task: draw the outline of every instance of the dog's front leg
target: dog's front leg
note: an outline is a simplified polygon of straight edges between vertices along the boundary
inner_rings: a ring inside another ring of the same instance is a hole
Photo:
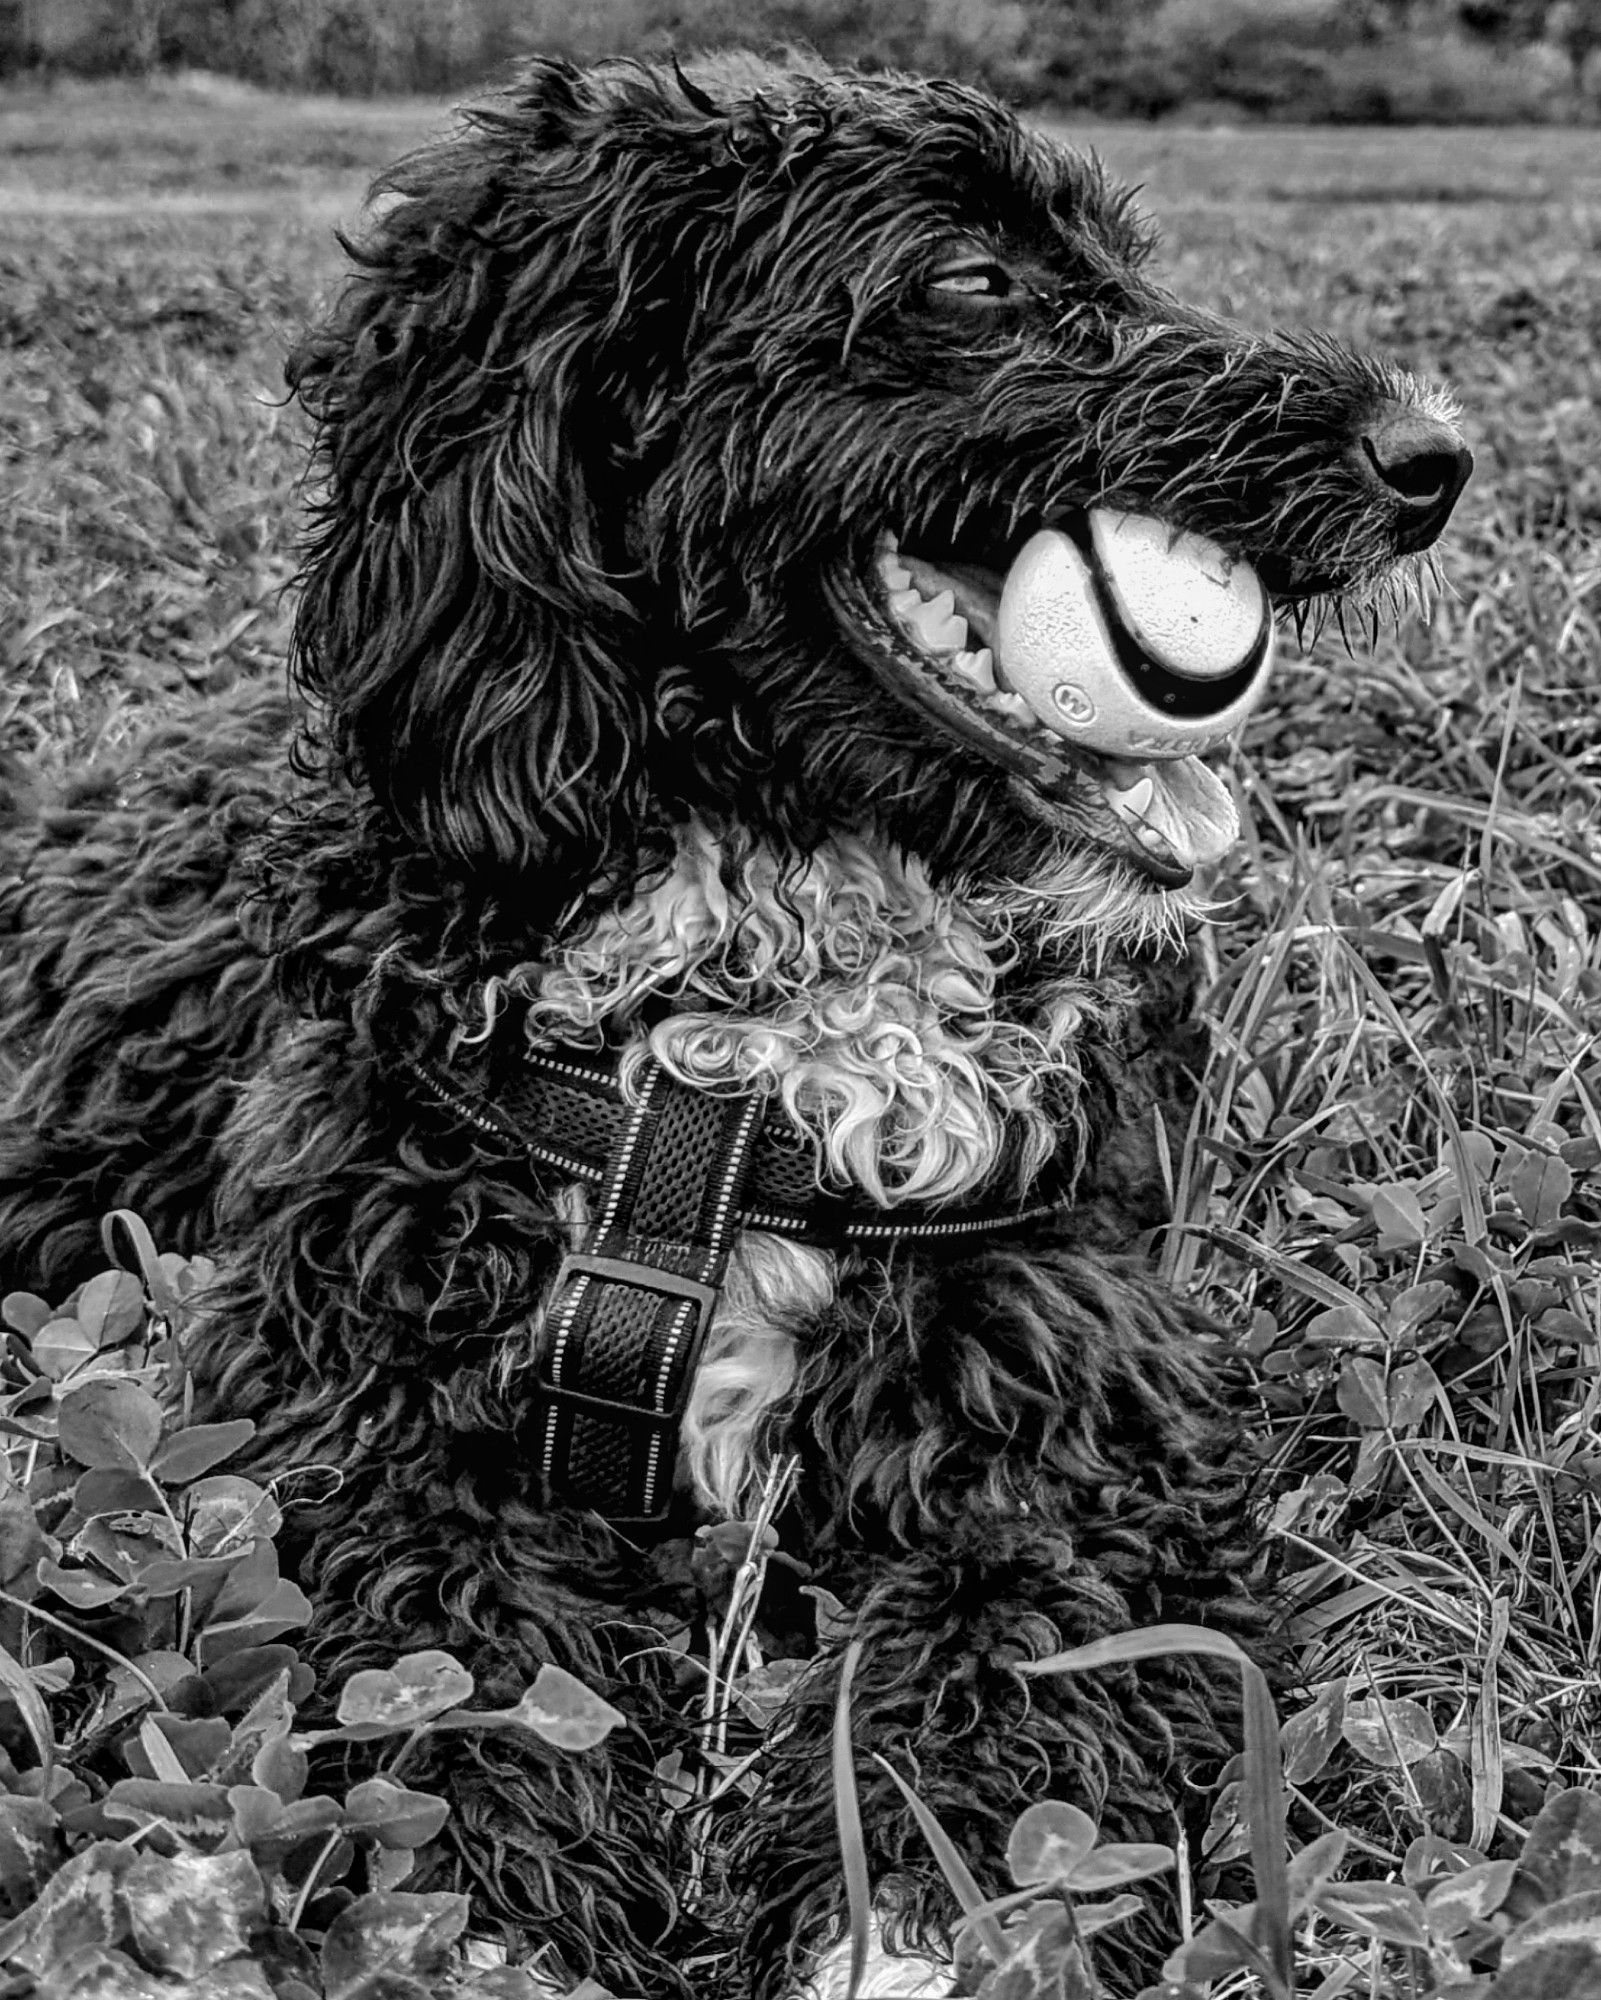
[[[1212,1775],[1238,1744],[1228,1726],[1238,1698],[1214,1662],[1184,1657],[1062,1678],[1024,1676],[1020,1663],[1128,1626],[1128,1604],[1114,1579],[1076,1554],[1069,1537],[1041,1524],[996,1525],[987,1546],[910,1555],[880,1568],[853,1622],[860,1649],[849,1696],[855,1774],[876,1908],[892,1941],[944,1951],[958,1910],[937,1864],[890,1771],[898,1773],[936,1814],[987,1894],[1013,1888],[1004,1866],[1008,1832],[1024,1808],[1047,1798],[1068,1801],[1097,1818],[1105,1839],[1173,1843],[1190,1781]],[[821,1659],[803,1682],[774,1736],[740,1871],[755,1911],[749,1942],[754,1967],[789,1960],[799,1972],[838,1929],[842,1916],[841,1870],[831,1759],[843,1653]],[[1154,1921],[1112,1941],[1108,1964],[1136,1963],[1143,1984],[1176,1934]],[[777,1992],[767,1973],[757,1970],[757,1992]],[[1169,1891],[1158,1883],[1151,1898],[1160,1908]]]
[[[1183,1655],[1086,1675],[1027,1677],[1019,1667],[1062,1649],[1159,1621],[1207,1624],[1252,1644],[1268,1624],[1252,1576],[1259,1548],[1247,1480],[1236,1469],[1241,1373],[1218,1331],[1131,1261],[1088,1254],[1055,1237],[1026,1246],[845,1269],[836,1303],[804,1360],[793,1434],[809,1448],[799,1507],[811,1520],[798,1541],[845,1610],[860,1651],[850,1702],[856,1773],[875,1892],[892,1934],[935,1943],[948,1936],[956,1905],[885,1761],[933,1808],[987,1891],[1007,1890],[1006,1836],[1025,1806],[1056,1797],[1094,1814],[1108,1839],[1171,1842],[1192,1786],[1238,1747],[1238,1680],[1211,1660]],[[771,1739],[766,1778],[738,1870],[755,1914],[749,1944],[757,1965],[788,1948],[799,1966],[839,1921],[840,1875],[830,1758],[843,1644],[804,1677]],[[1152,1929],[1140,1965],[1146,1978],[1159,1957]]]
[[[705,1947],[704,1926],[682,1906],[692,1871],[687,1830],[657,1781],[656,1764],[682,1736],[684,1662],[668,1640],[674,1617],[671,1584],[654,1588],[649,1570],[592,1516],[504,1504],[492,1520],[439,1484],[421,1484],[408,1496],[387,1480],[354,1508],[347,1485],[337,1523],[310,1540],[300,1569],[319,1607],[305,1655],[318,1673],[325,1707],[355,1669],[392,1667],[398,1655],[437,1647],[452,1654],[474,1677],[471,1711],[512,1707],[547,1663],[571,1673],[623,1714],[604,1742],[581,1750],[553,1747],[523,1727],[429,1731],[409,1749],[396,1781],[447,1799],[451,1817],[407,1889],[469,1889],[476,1928],[499,1925],[509,1946],[562,1991],[587,1974],[618,1995],[657,2000],[701,2000],[691,1967]]]

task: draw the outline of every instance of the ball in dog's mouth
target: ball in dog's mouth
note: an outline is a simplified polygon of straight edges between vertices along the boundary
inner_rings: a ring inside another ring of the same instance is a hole
[[[1210,540],[1147,517],[1098,508],[1036,530],[1001,571],[953,557],[931,558],[887,533],[879,537],[868,585],[848,594],[858,648],[891,687],[1044,794],[1091,809],[1097,835],[1163,886],[1180,887],[1234,845],[1240,827],[1229,789],[1199,759],[1221,745],[1260,701],[1270,672],[1274,634],[1271,602],[1252,568]],[[858,630],[864,608],[874,629]]]

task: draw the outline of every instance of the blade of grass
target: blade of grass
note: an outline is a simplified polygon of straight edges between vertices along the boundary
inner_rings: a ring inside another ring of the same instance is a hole
[[[132,1248],[139,1275],[158,1312],[167,1317],[172,1315],[180,1303],[176,1292],[161,1266],[154,1242],[147,1226],[135,1211],[125,1208],[112,1211],[103,1218],[101,1228],[102,1241],[108,1258],[119,1268],[126,1268],[118,1240],[119,1229],[124,1232]]]
[[[1286,1844],[1286,1817],[1278,1718],[1264,1673],[1248,1660],[1242,1666],[1244,1718],[1244,1755],[1243,1798],[1246,1805],[1258,1909],[1257,1938],[1286,1993],[1294,1992]]]
[[[1492,842],[1498,816],[1504,805],[1506,774],[1518,711],[1521,705],[1525,666],[1519,661],[1508,698],[1497,762],[1480,838],[1479,869],[1481,882],[1489,885],[1494,860]]]
[[[850,1640],[844,1655],[835,1710],[832,1755],[835,1813],[846,1893],[851,1948],[845,2000],[856,2000],[868,1958],[871,1912],[871,1890],[855,1775],[851,1736],[851,1689],[862,1650],[861,1639]]]
[[[1510,1607],[1507,1597],[1497,1596],[1491,1607],[1491,1620],[1479,1690],[1472,1707],[1470,1729],[1470,1773],[1472,1812],[1471,1842],[1487,1852],[1499,1820],[1504,1785],[1504,1757],[1500,1713],[1500,1661],[1509,1631]]]
[[[1408,1048],[1447,1135],[1462,1205],[1463,1234],[1469,1244],[1482,1244],[1488,1232],[1481,1188],[1465,1146],[1463,1131],[1449,1096],[1409,1024],[1400,1013],[1386,987],[1344,935],[1339,936],[1352,969],[1384,1019]],[[1492,1284],[1510,1339],[1514,1334],[1504,1280],[1496,1273]]]
[[[1357,1566],[1357,1562],[1299,1534],[1292,1529],[1279,1530],[1285,1541],[1311,1555],[1326,1571],[1350,1576],[1358,1583],[1364,1603],[1386,1598],[1400,1607],[1422,1611],[1472,1645],[1478,1640],[1475,1621],[1463,1615],[1456,1601],[1448,1601],[1439,1593],[1420,1587],[1416,1578],[1408,1578],[1408,1587],[1401,1588],[1373,1576]],[[1324,1622],[1315,1613],[1301,1612],[1291,1621],[1291,1633],[1298,1637],[1318,1631]],[[1376,1559],[1384,1553],[1371,1547],[1362,1551],[1363,1559]],[[1417,1550],[1408,1553],[1416,1561]]]
[[[1005,1937],[992,1915],[987,1914],[987,1902],[970,1870],[933,1812],[882,1755],[875,1752],[874,1758],[900,1790],[938,1861],[964,1913],[971,1921],[984,1947],[997,1966],[1005,1956]]]
[[[1413,808],[1423,808],[1454,819],[1524,853],[1533,852],[1591,880],[1601,882],[1601,867],[1570,840],[1565,841],[1548,834],[1532,815],[1514,812],[1500,806],[1496,811],[1469,799],[1392,784],[1377,784],[1364,794],[1364,806],[1368,811],[1389,802]]]
[[[43,1770],[48,1774],[55,1760],[55,1744],[52,1725],[47,1706],[27,1670],[8,1650],[0,1645],[0,1681],[15,1703],[38,1753]]]
[[[1287,1254],[1240,1231],[1210,1222],[1180,1225],[1181,1234],[1209,1242],[1324,1307],[1345,1309],[1372,1318],[1359,1295],[1332,1277]]]
[[[1198,1653],[1226,1661],[1237,1666],[1251,1664],[1245,1651],[1228,1635],[1195,1625],[1175,1622],[1130,1629],[1035,1660],[1018,1663],[1017,1671],[1025,1677],[1037,1677],[1067,1672],[1093,1671],[1103,1667],[1181,1653]]]
[[[1304,886],[1292,897],[1287,897],[1268,933],[1252,948],[1221,1023],[1183,1146],[1172,1202],[1173,1222],[1167,1230],[1161,1268],[1165,1279],[1182,1291],[1194,1277],[1198,1257],[1193,1234],[1205,1219],[1216,1164],[1201,1153],[1204,1139],[1221,1139],[1229,1127],[1230,1107],[1241,1071],[1288,972],[1293,936],[1308,892]],[[1214,1084],[1211,1073],[1221,1064],[1223,1074]]]

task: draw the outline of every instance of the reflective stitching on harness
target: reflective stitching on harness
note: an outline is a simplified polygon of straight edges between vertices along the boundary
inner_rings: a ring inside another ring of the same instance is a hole
[[[728,1225],[735,1189],[756,1122],[765,1108],[760,1098],[753,1096],[747,1099],[735,1136],[734,1150],[724,1176],[713,1217],[711,1232],[714,1240],[720,1240]]]
[[[556,1327],[551,1364],[553,1376],[559,1379],[572,1326],[583,1299],[588,1280],[586,1275],[572,1281]],[[541,1458],[541,1472],[547,1483],[553,1480],[559,1405],[553,1404],[545,1413]]]
[[[523,1053],[522,1060],[527,1066],[587,1083],[605,1089],[609,1094],[622,1095],[623,1089],[620,1076],[616,1072],[590,1068],[558,1059],[540,1050],[528,1050]]]
[[[1057,1212],[1068,1204],[1063,1200],[999,1214],[989,1214],[946,1222],[907,1223],[887,1222],[883,1223],[845,1222],[840,1232],[847,1237],[906,1237],[926,1238],[997,1230],[1040,1219]]]
[[[661,1363],[655,1388],[657,1412],[665,1412],[664,1394],[673,1358],[685,1333],[692,1306],[687,1300],[676,1321]],[[664,1430],[659,1427],[651,1433],[647,1448],[647,1460],[643,1485],[646,1513],[653,1510],[656,1498],[656,1487],[660,1469]]]
[[[425,1065],[408,1056],[397,1057],[401,1065],[420,1082],[433,1098],[479,1130],[509,1143],[545,1164],[552,1165],[576,1178],[590,1180],[602,1179],[604,1169],[596,1163],[579,1158],[545,1142],[529,1139],[515,1127],[445,1086]]]

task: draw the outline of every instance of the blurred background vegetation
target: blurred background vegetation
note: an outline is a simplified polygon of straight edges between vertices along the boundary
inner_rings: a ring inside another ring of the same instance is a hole
[[[271,87],[352,95],[458,91],[530,51],[586,56],[739,43],[809,45],[827,56],[969,76],[1024,104],[1134,117],[1189,116],[1359,123],[1601,123],[1601,0],[0,0],[0,73],[142,74],[190,67],[231,74]]]

